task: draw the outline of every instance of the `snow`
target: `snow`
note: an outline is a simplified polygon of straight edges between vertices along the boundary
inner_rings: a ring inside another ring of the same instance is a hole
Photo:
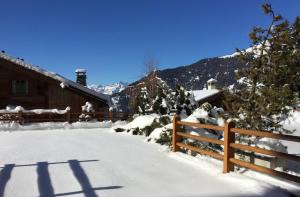
[[[168,124],[163,127],[154,129],[151,133],[147,138],[148,141],[150,141],[154,142],[159,139],[161,138],[161,134],[164,132],[168,130],[172,130],[173,126],[173,124],[171,123],[169,124]]]
[[[213,78],[211,78],[206,82],[208,83],[212,83],[217,82],[217,80]]]
[[[101,129],[55,130],[48,131],[0,132],[0,164],[1,168],[0,179],[0,191],[4,191],[5,197],[54,196],[126,196],[130,197],[139,196],[238,196],[289,196],[287,189],[299,195],[300,185],[283,180],[277,179],[257,173],[252,173],[250,177],[248,173],[236,173],[222,174],[222,162],[202,156],[193,157],[180,153],[169,152],[165,147],[157,144],[145,142],[144,137],[138,136],[131,136],[125,133],[114,133],[108,128]]]
[[[205,119],[209,121],[209,124],[216,124],[219,126],[224,126],[224,119],[220,117],[220,118],[209,117],[208,111],[205,110],[201,108],[197,108],[190,116],[184,119],[182,119],[182,121],[187,122],[200,123],[199,119]],[[188,127],[185,129],[185,133],[186,132],[193,135],[202,136],[215,139],[219,139],[223,134],[223,132],[217,131],[215,132],[217,133],[212,133],[205,129],[193,127]],[[208,145],[210,143],[202,142],[198,142],[202,144]],[[217,111],[218,109],[219,108],[214,108],[210,111]],[[195,140],[188,139],[189,142],[194,142]]]
[[[167,108],[167,106],[168,108],[167,103],[166,101],[163,97],[161,105],[163,108]]]
[[[21,106],[13,107],[9,106],[5,109],[0,110],[0,116],[2,112],[3,113],[17,113],[21,111],[25,113],[32,113],[39,114],[48,113],[59,114],[63,114],[67,113],[72,108],[68,107],[67,106],[65,110],[51,109],[40,109],[26,110]]]
[[[154,119],[159,118],[159,115],[157,114],[152,114],[148,115],[144,115],[136,117],[133,121],[130,122],[126,125],[120,128],[127,130],[129,130],[137,128],[142,129],[146,127],[146,126],[150,126],[153,123]]]
[[[290,116],[286,120],[281,123],[282,124],[284,128],[289,130],[294,131],[293,135],[300,136],[300,111],[294,111],[290,113]],[[295,142],[285,141],[281,142],[288,147],[288,153],[293,154],[295,154],[300,155],[300,150],[299,143]]]
[[[94,110],[93,106],[90,102],[86,102],[84,106],[82,106],[82,111],[85,112],[94,112]]]
[[[69,86],[63,82],[60,83],[61,88],[63,88],[63,89]]]
[[[37,66],[32,65],[21,60],[13,57],[11,57],[4,53],[0,53],[0,58],[1,58],[14,63],[24,68],[34,71],[43,75],[47,77],[49,77],[60,82],[60,85],[62,88],[68,87],[72,87],[80,90],[84,92],[94,96],[103,100],[107,101],[107,104],[110,105],[110,100],[109,96],[95,91],[88,88],[82,85],[72,81],[58,74],[51,72],[45,70]],[[63,87],[61,83],[65,84],[63,86]]]
[[[79,68],[74,71],[77,73],[86,73],[86,69],[81,69]]]
[[[77,129],[86,128],[84,129],[91,128],[109,128],[115,126],[121,126],[126,124],[128,122],[122,121],[118,121],[113,123],[110,121],[101,121],[103,122],[93,121],[83,122],[83,121],[71,123],[65,122],[53,122],[33,123],[27,123],[23,125],[21,125],[17,122],[8,122],[10,123],[0,121],[0,132],[7,132],[5,131],[14,132],[22,131],[35,130],[46,130],[61,129],[66,130],[73,129]]]
[[[269,138],[260,138],[256,143],[255,141],[256,146],[263,149],[276,151],[279,152],[286,152],[286,149],[284,145],[280,141],[280,140]]]
[[[242,54],[244,52],[249,53],[253,53],[254,55],[254,57],[259,57],[261,53],[261,50],[262,44],[257,44],[259,45],[253,46],[248,48],[243,51],[242,50]],[[230,58],[235,57],[241,54],[239,53],[241,52],[234,52],[234,53],[230,55],[225,55],[218,58]],[[266,42],[265,47],[266,45],[266,47],[264,51],[263,50],[263,54],[266,54],[266,51],[265,50],[267,50],[268,50],[270,45],[269,42]]]
[[[208,90],[206,89],[202,89],[204,90],[193,90],[191,91],[194,96],[196,101],[200,101],[216,94],[220,92],[220,91],[216,89],[212,89]]]

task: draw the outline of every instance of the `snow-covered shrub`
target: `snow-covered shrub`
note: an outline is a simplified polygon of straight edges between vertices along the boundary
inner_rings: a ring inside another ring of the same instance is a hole
[[[86,102],[85,105],[82,106],[82,112],[94,112],[95,111],[92,104],[90,102]]]
[[[153,131],[151,136],[149,136],[149,140],[153,140],[157,143],[164,145],[171,146],[172,138],[172,124],[168,125],[167,125],[161,128],[156,129]]]
[[[90,102],[86,102],[85,105],[82,106],[82,114],[79,115],[79,121],[91,121],[93,119],[91,115],[86,113],[90,113],[95,112],[95,111],[92,104]]]
[[[121,132],[125,131],[125,129],[119,128],[115,128],[116,133],[117,132]]]
[[[208,103],[204,103],[198,108],[188,117],[182,120],[182,121],[198,123],[215,125],[222,126],[224,125],[224,118],[223,120],[224,111],[220,108],[213,107]],[[184,132],[194,135],[198,136],[202,136],[215,139],[222,139],[223,137],[223,131],[217,131],[209,129],[198,128],[192,127],[186,127]],[[184,142],[191,145],[205,149],[211,150],[215,152],[220,152],[222,151],[222,147],[218,145],[206,142],[193,140],[194,139],[185,139]]]
[[[146,115],[136,116],[135,114],[133,121],[132,121],[125,125],[120,127],[114,128],[115,130],[119,128],[124,129],[124,131],[129,132],[133,132],[136,128],[143,129],[147,126],[151,126],[152,122],[153,124],[154,119],[160,117],[156,114],[148,114],[150,115]]]
[[[130,133],[134,135],[141,135],[148,136],[152,134],[152,133],[155,129],[164,127],[167,124],[171,122],[171,117],[167,116],[168,115],[162,116],[157,115],[159,114],[151,114],[149,115],[144,115],[135,117],[133,121],[130,122],[124,126],[114,128],[114,129],[116,132],[120,132],[125,131]]]
[[[164,127],[167,124],[171,122],[171,121],[170,117],[165,115],[155,119],[154,120],[150,126],[146,126],[145,128],[141,129],[142,133],[142,135],[149,136],[155,129]]]

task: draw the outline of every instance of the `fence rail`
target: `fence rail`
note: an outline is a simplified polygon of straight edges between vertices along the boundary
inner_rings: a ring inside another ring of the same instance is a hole
[[[175,116],[173,120],[172,148],[173,152],[179,151],[183,148],[216,158],[223,161],[223,173],[229,173],[230,171],[234,171],[234,167],[235,165],[247,168],[253,170],[271,175],[290,180],[296,182],[300,183],[300,177],[283,172],[274,170],[273,169],[261,166],[248,162],[240,160],[235,158],[235,154],[236,150],[249,151],[275,157],[278,157],[286,159],[295,161],[300,163],[300,156],[274,151],[264,149],[241,144],[235,143],[235,134],[248,135],[291,141],[296,142],[300,142],[300,136],[296,136],[280,134],[276,134],[263,131],[245,130],[246,129],[235,128],[235,124],[233,122],[225,123],[224,127],[212,125],[180,121],[179,117]],[[184,126],[222,131],[224,132],[224,141],[185,133],[183,131]],[[207,142],[224,146],[224,150],[223,154],[218,153],[211,151],[202,149],[182,142],[183,138],[193,139],[194,140]]]
[[[119,120],[124,120],[128,119],[130,115],[128,113],[122,112],[88,112],[80,113],[67,111],[66,113],[60,113],[62,114],[57,113],[47,112],[38,113],[30,112],[26,112],[18,111],[20,112],[4,113],[0,113],[0,121],[10,122],[15,121],[19,122],[19,124],[29,123],[42,122],[69,122],[69,123],[78,121],[80,118],[79,116],[83,114],[86,116],[89,115],[90,119],[95,119],[99,121],[108,120],[114,121]]]

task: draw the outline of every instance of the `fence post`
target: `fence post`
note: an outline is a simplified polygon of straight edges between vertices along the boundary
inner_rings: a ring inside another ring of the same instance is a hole
[[[229,159],[232,158],[234,158],[234,149],[230,147],[230,143],[234,143],[235,141],[235,133],[231,132],[230,131],[231,128],[235,127],[235,126],[234,122],[231,122],[227,123],[226,121],[224,129],[224,158],[223,169],[223,173],[227,173],[231,171],[234,171],[234,164],[230,163]]]
[[[113,112],[111,111],[109,111],[109,118],[112,122],[113,120]]]
[[[173,118],[173,125],[172,140],[172,151],[175,152],[179,150],[179,147],[175,144],[180,140],[178,134],[177,136],[177,132],[179,132],[181,128],[180,129],[180,124],[179,126],[176,122],[180,120],[180,117],[175,115]]]
[[[71,123],[70,115],[70,111],[69,109],[66,113],[66,121],[69,123]]]
[[[103,121],[104,114],[100,112],[99,112],[98,116],[99,114],[98,118],[99,122]]]
[[[22,113],[21,109],[19,112],[18,110],[18,120],[20,125],[23,125],[24,121],[22,114]]]

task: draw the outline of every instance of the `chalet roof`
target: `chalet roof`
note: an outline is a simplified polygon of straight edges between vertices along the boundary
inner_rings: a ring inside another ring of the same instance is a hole
[[[86,87],[82,85],[72,81],[56,73],[52,72],[50,72],[41,68],[38,66],[27,63],[22,60],[21,59],[12,57],[4,53],[0,52],[0,58],[11,62],[26,69],[34,71],[45,76],[53,79],[61,83],[60,85],[62,88],[69,87],[83,92],[94,97],[98,98],[98,99],[106,101],[109,106],[110,104],[110,97],[107,95],[100,93],[97,92]]]
[[[204,99],[208,98],[217,94],[221,91],[217,89],[210,89],[212,90],[204,89],[202,90],[194,90],[190,91],[192,92],[194,96],[196,101],[198,102]]]

